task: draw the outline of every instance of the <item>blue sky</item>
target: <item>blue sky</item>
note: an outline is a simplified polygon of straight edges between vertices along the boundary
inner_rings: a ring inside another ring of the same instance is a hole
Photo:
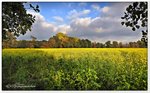
[[[95,11],[92,7],[92,5],[96,5],[102,8],[103,7],[110,4],[111,3],[99,2],[90,2],[92,3],[88,2],[37,2],[35,3],[31,3],[34,5],[39,5],[40,7],[40,14],[44,16],[47,21],[50,22],[55,21],[53,17],[56,16],[60,16],[65,20],[64,23],[67,23],[69,21],[66,15],[68,15],[69,12],[73,10],[81,11],[84,10],[91,10],[91,13],[87,15],[81,17],[91,17],[93,18],[99,16],[100,14],[99,12],[95,12]]]
[[[30,37],[31,35],[35,36],[39,40],[47,40],[51,37],[55,35],[57,34],[55,33],[61,32],[70,36],[77,37],[83,39],[88,39],[92,41],[101,42],[105,42],[109,40],[114,41],[119,41],[123,42],[136,41],[140,39],[141,37],[141,32],[139,31],[133,32],[131,29],[121,25],[121,16],[123,16],[126,8],[131,2],[130,3],[126,2],[32,2],[33,5],[39,5],[40,9],[40,13],[36,13],[30,10],[27,10],[28,12],[29,13],[35,16],[36,16],[36,20],[32,27],[32,31],[31,32],[27,31],[26,35],[22,35],[17,39],[24,39],[28,40],[32,39]]]

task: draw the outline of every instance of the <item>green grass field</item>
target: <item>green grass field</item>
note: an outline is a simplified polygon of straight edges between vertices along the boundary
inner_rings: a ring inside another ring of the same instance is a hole
[[[56,49],[2,49],[2,86],[3,90],[23,89],[24,90],[37,90],[41,89],[48,90],[147,90],[148,65],[147,56],[147,49],[145,48],[101,48],[103,49],[97,48],[69,48],[65,49],[61,48]],[[15,84],[19,84],[23,84],[23,86],[31,85],[34,87],[15,87]]]

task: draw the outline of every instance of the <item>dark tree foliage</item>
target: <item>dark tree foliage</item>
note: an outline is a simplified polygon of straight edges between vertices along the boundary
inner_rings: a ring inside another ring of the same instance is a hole
[[[126,8],[126,12],[124,12],[124,16],[120,18],[124,20],[125,21],[121,22],[122,25],[126,25],[126,27],[131,27],[133,31],[134,31],[142,27],[145,29],[143,30],[142,31],[142,35],[143,35],[141,40],[145,42],[146,46],[147,45],[148,37],[147,39],[148,30],[147,25],[148,25],[147,21],[148,23],[148,10],[147,6],[148,8],[147,2],[135,2],[131,5],[130,5]]]
[[[27,13],[27,11],[24,6],[24,4],[23,6],[24,2],[2,2],[2,40],[5,40],[9,38],[7,33],[9,32],[10,33],[16,37],[17,35],[17,38],[20,34],[24,35],[25,34],[27,30],[31,31],[31,27],[35,20],[35,16],[32,15]],[[32,9],[36,12],[39,12],[39,7],[38,5],[35,7],[31,5],[33,4],[28,4],[30,5],[30,9]]]

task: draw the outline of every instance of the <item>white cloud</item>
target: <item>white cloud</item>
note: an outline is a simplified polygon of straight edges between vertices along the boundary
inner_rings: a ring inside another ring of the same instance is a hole
[[[65,34],[66,34],[72,30],[70,26],[71,25],[60,25],[59,27],[58,25],[56,32],[61,32]]]
[[[94,9],[98,10],[99,12],[100,8],[97,4],[93,4],[91,7]]]
[[[72,21],[71,24],[73,26],[79,26],[88,27],[91,22],[91,18],[89,17],[87,18],[78,18]]]
[[[86,15],[90,13],[90,10],[83,10],[81,13],[81,15]]]
[[[109,12],[110,8],[111,7],[106,6],[101,9],[103,13]]]
[[[141,38],[141,33],[142,32],[138,31],[133,32],[130,28],[126,28],[126,27],[121,25],[121,18],[120,18],[125,10],[126,6],[130,5],[128,4],[130,3],[113,3],[109,6],[110,7],[106,6],[100,9],[104,12],[101,12],[101,15],[94,18],[88,17],[81,17],[90,13],[90,10],[76,11],[75,9],[68,13],[68,17],[72,19],[70,24],[56,25],[52,24],[54,23],[47,22],[43,16],[41,14],[37,13],[33,13],[35,16],[36,14],[36,21],[33,25],[32,31],[30,32],[26,32],[28,33],[23,36],[18,37],[21,39],[25,39],[29,38],[29,40],[31,35],[32,35],[38,38],[36,39],[43,40],[43,39],[47,40],[52,36],[59,32],[61,32],[65,33],[70,36],[81,38],[89,39],[89,40],[101,42],[105,42],[109,40],[113,41],[114,40],[124,42],[135,41]],[[55,18],[58,19],[60,18]]]
[[[55,35],[57,27],[53,24],[46,21],[44,17],[39,13],[34,13],[36,12],[27,11],[31,13],[29,14],[35,15],[36,16],[35,20],[36,19],[35,23],[32,25],[32,31],[30,32],[31,31],[26,31],[28,32],[24,35],[19,36],[18,40],[19,39],[29,39],[27,40],[31,39],[30,36],[32,35],[36,37],[37,37],[38,40],[48,40],[50,36],[51,36]]]
[[[98,32],[102,32],[103,31],[102,27],[99,27],[98,29],[97,27],[95,31]]]
[[[90,13],[91,11],[90,10],[86,10],[80,11],[79,12],[74,9],[75,10],[70,11],[68,14],[68,18],[70,19],[74,19],[79,17],[84,16]]]
[[[30,40],[31,39],[30,36],[32,35],[36,37],[37,37],[38,40],[47,40],[54,35],[59,32],[65,33],[69,33],[67,32],[71,31],[71,29],[70,25],[62,24],[64,25],[54,25],[54,23],[47,22],[45,19],[40,13],[31,12],[29,13],[36,16],[36,20],[32,27],[32,31],[30,32],[31,31],[26,31],[28,32],[24,35],[19,36],[18,40],[19,39],[26,39]],[[61,19],[60,17],[56,16],[54,17],[59,20],[60,19]]]
[[[62,17],[58,16],[57,16],[52,17],[57,21],[59,22],[63,22],[64,21]]]
[[[98,5],[96,4],[94,4],[90,6],[92,7],[92,8],[100,12],[107,13],[105,12],[109,12],[110,8],[111,7],[105,6],[102,8]]]
[[[112,3],[108,6],[103,7],[102,11],[103,9],[103,13],[101,15],[104,17],[118,17],[119,20],[120,18],[120,17],[124,15],[124,11],[125,11],[127,6],[132,3],[127,3],[124,2],[120,3]],[[108,11],[108,12],[107,13],[107,11]]]
[[[72,31],[71,31],[68,33],[69,35],[81,38],[87,38],[93,41],[105,42],[109,40],[114,41],[112,40],[118,41],[127,42],[139,40],[141,37],[141,33],[138,31],[133,32],[130,28],[126,28],[126,27],[121,25],[121,21],[122,21],[120,17],[122,16],[125,9],[129,4],[130,3],[113,3],[110,7],[106,6],[100,9],[102,12],[101,11],[101,16],[93,18],[78,18],[73,21],[72,21],[71,25]],[[98,7],[97,9],[99,9]]]

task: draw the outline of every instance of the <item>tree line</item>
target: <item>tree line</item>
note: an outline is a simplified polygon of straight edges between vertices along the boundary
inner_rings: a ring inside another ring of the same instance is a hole
[[[61,33],[58,33],[54,36],[49,38],[49,40],[46,40],[38,41],[36,37],[32,36],[31,35],[31,40],[17,40],[13,35],[9,34],[9,39],[3,41],[2,44],[2,48],[145,48],[146,46],[144,42],[140,40],[139,40],[135,42],[124,43],[115,41],[107,41],[104,43],[97,42],[93,42],[87,39],[81,39],[74,37],[70,37],[65,34]]]

